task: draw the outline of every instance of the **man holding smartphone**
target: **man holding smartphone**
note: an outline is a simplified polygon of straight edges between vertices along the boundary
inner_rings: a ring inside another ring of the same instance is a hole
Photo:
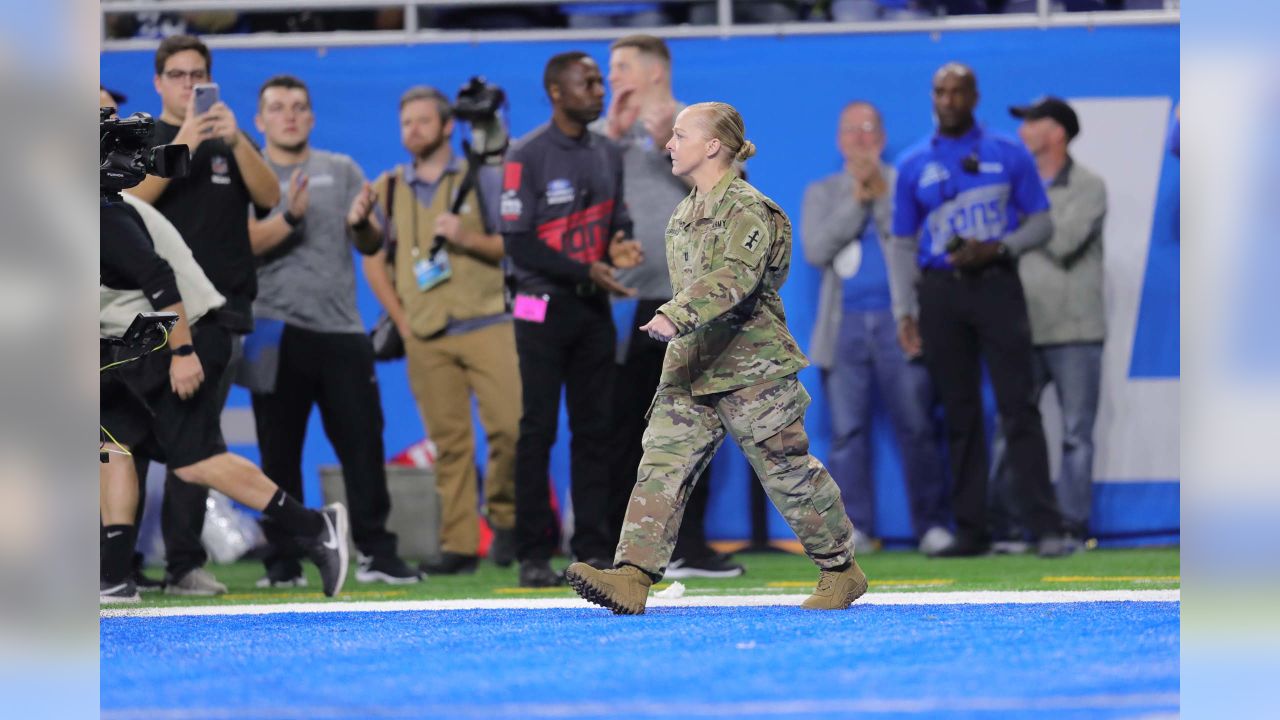
[[[181,143],[192,149],[189,175],[172,179],[151,176],[129,192],[155,206],[180,232],[201,268],[228,302],[194,332],[228,334],[229,356],[225,363],[204,361],[206,365],[226,368],[218,377],[207,376],[205,382],[214,384],[224,405],[241,351],[240,336],[253,330],[252,304],[257,292],[256,261],[249,241],[248,210],[250,203],[265,213],[279,202],[280,192],[277,178],[247,136],[239,130],[234,113],[208,89],[199,94],[208,111],[197,113],[195,87],[211,82],[211,54],[198,38],[183,35],[166,38],[156,51],[154,85],[163,103],[152,144]],[[215,595],[227,589],[202,568],[207,558],[200,540],[204,520],[207,489],[181,482],[170,472],[167,476],[161,525],[166,548],[166,592],[185,595]],[[148,459],[138,457],[139,477],[145,477]],[[194,349],[178,348],[175,353],[189,352]]]

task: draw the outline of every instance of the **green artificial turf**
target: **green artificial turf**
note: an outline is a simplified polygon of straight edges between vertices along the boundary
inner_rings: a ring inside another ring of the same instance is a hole
[[[921,591],[1178,589],[1180,569],[1179,552],[1176,547],[1128,550],[1093,550],[1065,558],[1041,559],[1033,555],[1002,556],[956,559],[930,559],[913,552],[882,552],[859,557],[859,563],[871,580],[870,592],[914,592]],[[475,575],[435,576],[413,586],[356,583],[354,565],[338,600],[357,601],[492,598],[573,597],[569,587],[530,590],[518,588],[516,566],[503,569],[483,561]],[[818,572],[805,557],[781,552],[738,554],[735,558],[747,567],[746,575],[730,579],[685,579],[686,595],[745,594],[797,594],[810,592]],[[253,584],[264,574],[258,562],[241,562],[229,565],[212,565],[208,568],[230,589],[227,595],[211,598],[178,597],[144,592],[141,606],[260,604],[288,602],[323,602],[318,576],[313,567],[306,566],[309,588],[257,590]],[[552,564],[558,570],[568,563],[560,558]],[[668,585],[664,581],[654,587],[659,591]]]

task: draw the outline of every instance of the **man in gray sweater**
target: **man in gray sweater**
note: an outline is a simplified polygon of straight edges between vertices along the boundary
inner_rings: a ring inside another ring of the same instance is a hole
[[[854,527],[854,548],[862,555],[875,549],[874,492],[870,446],[872,389],[874,385],[887,409],[900,448],[913,526],[921,551],[930,554],[950,545],[945,479],[932,412],[934,391],[924,364],[908,360],[898,342],[887,271],[881,244],[890,238],[895,170],[881,161],[886,136],[878,110],[866,101],[849,102],[840,115],[836,142],[845,161],[843,170],[810,184],[805,192],[801,218],[803,250],[807,261],[823,270],[817,320],[809,350],[810,359],[820,368],[831,417],[832,445],[828,463]]]
[[[1105,321],[1103,297],[1103,227],[1107,209],[1106,187],[1101,177],[1073,160],[1067,147],[1080,131],[1078,116],[1064,100],[1048,96],[1031,105],[1009,108],[1012,115],[1023,120],[1019,134],[1035,161],[1050,200],[1054,230],[1049,243],[1019,256],[1018,269],[1026,297],[1033,343],[1033,383],[1037,398],[1052,381],[1062,409],[1063,428],[1062,465],[1055,487],[1064,523],[1074,546],[1089,533],[1093,456],[1093,428],[1098,406]],[[1004,543],[998,534],[1017,535],[1009,520],[1018,516],[1018,498],[1011,494],[1010,469],[1005,459],[1003,435],[998,435],[993,452],[992,517],[998,539],[992,548],[1017,551],[1023,544],[1015,537]]]

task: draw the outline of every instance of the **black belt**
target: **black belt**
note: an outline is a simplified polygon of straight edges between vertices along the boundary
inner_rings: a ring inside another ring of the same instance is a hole
[[[1014,270],[1013,260],[998,259],[980,268],[974,269],[945,268],[929,267],[922,269],[922,275],[928,276],[965,278],[980,278],[997,272]]]
[[[585,299],[597,299],[605,296],[606,292],[592,281],[585,281],[575,284],[560,284],[538,288],[524,289],[519,289],[517,293],[529,295],[544,295],[574,297]]]

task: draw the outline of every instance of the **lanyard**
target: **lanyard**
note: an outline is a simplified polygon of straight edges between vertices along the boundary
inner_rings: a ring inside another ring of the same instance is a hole
[[[416,189],[412,187],[412,183],[407,183],[413,193],[411,215],[412,230],[414,235],[411,250],[412,256],[415,260],[421,256],[418,218],[418,209],[421,203],[418,198]],[[455,191],[457,181],[456,177],[457,173],[446,169],[445,173],[448,177],[447,188],[443,177],[438,183],[437,193],[445,192],[445,200],[446,212],[448,211],[449,203]],[[436,198],[433,196],[433,203]],[[434,234],[431,240],[434,241]]]

